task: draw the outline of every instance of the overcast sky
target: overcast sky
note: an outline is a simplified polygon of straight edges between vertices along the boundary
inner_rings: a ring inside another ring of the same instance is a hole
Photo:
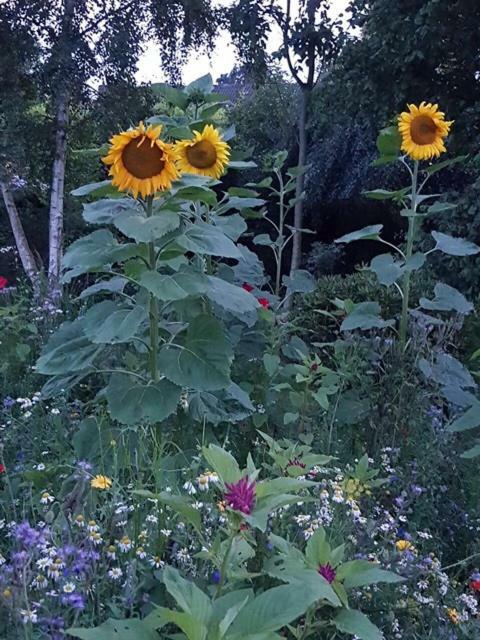
[[[220,75],[230,72],[235,63],[235,51],[228,32],[222,32],[210,57],[205,54],[193,53],[183,68],[183,81],[187,83],[210,72],[216,81]],[[137,76],[138,82],[160,82],[166,80],[161,68],[159,47],[155,44],[147,45],[139,62]],[[347,7],[348,0],[332,0],[332,14],[337,15]],[[279,30],[271,35],[268,45],[269,52],[278,49],[281,36]],[[215,3],[220,5],[231,4],[234,0],[214,0]],[[292,0],[292,7],[294,11],[299,0]]]

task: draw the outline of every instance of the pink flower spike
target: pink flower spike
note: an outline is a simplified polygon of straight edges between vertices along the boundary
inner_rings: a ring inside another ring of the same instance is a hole
[[[247,515],[251,514],[255,501],[255,481],[249,484],[248,477],[245,477],[235,483],[226,483],[226,487],[227,491],[224,496],[225,500],[230,507]]]
[[[336,572],[334,568],[328,563],[324,565],[320,565],[318,568],[318,573],[330,584],[335,581],[336,576]]]

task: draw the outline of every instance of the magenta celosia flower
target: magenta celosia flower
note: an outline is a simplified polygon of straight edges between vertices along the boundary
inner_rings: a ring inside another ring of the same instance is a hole
[[[327,564],[321,565],[318,568],[318,573],[327,580],[327,582],[331,584],[335,579],[336,577],[336,572],[334,568],[328,563]]]
[[[245,477],[235,483],[226,483],[226,487],[227,491],[224,496],[227,503],[234,510],[239,511],[247,515],[251,514],[255,500],[255,481],[249,484],[248,477]]]

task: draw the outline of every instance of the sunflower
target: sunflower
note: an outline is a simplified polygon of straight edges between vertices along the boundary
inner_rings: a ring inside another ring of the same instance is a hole
[[[145,126],[141,121],[137,127],[113,136],[110,141],[111,145],[108,154],[102,159],[105,164],[110,166],[109,174],[112,178],[112,184],[118,187],[119,191],[131,191],[135,199],[140,193],[144,198],[153,195],[158,191],[170,188],[173,180],[178,179],[179,175],[175,165],[175,153],[173,145],[164,142],[158,138],[162,127]]]
[[[446,151],[444,140],[448,134],[453,121],[445,121],[444,113],[438,110],[438,105],[422,102],[418,107],[412,104],[408,105],[409,112],[402,112],[398,119],[398,126],[402,139],[401,149],[414,160],[427,160],[437,156]]]
[[[181,172],[207,176],[218,179],[222,174],[228,162],[230,154],[230,148],[228,144],[222,140],[221,136],[218,130],[211,125],[206,125],[202,132],[194,131],[194,137],[189,140],[183,140],[178,142],[175,147],[177,154],[177,166]]]

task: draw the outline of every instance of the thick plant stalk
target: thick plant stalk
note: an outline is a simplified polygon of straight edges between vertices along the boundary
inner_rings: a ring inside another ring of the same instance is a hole
[[[33,287],[35,297],[38,298],[40,291],[40,276],[38,267],[32,251],[27,240],[19,214],[9,186],[5,180],[1,180],[0,185],[4,202],[7,212],[22,266]]]
[[[418,173],[418,161],[415,161],[412,177],[411,215],[408,219],[408,223],[407,244],[405,257],[407,262],[411,257],[413,252],[413,246],[415,234],[417,201]],[[402,303],[402,311],[399,330],[399,336],[400,352],[403,354],[406,344],[408,323],[409,303],[411,276],[411,272],[407,271],[404,276],[402,287],[403,296]]]
[[[158,381],[159,378],[158,365],[157,361],[158,357],[158,323],[159,317],[158,302],[156,298],[153,294],[150,294],[149,303],[150,342],[150,370],[151,376],[154,381]],[[152,271],[156,271],[156,252],[154,243],[150,242],[148,246],[149,252],[149,266]],[[153,201],[153,197],[151,196],[147,199],[146,208],[147,217],[152,217]]]
[[[303,172],[300,172],[296,180],[294,218],[294,223],[295,231],[292,243],[292,251],[290,271],[290,275],[300,267],[302,252],[302,234],[300,230],[303,225],[303,200],[302,196],[304,189],[305,177]],[[306,129],[307,111],[308,89],[302,87],[300,94],[300,102],[298,124],[298,140],[299,144],[298,157],[298,166],[304,166],[306,160],[307,138]]]

